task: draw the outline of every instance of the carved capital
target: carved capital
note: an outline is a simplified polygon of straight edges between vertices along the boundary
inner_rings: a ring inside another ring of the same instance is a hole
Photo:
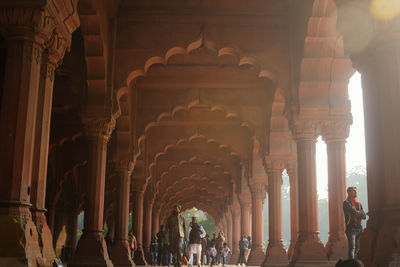
[[[292,131],[293,139],[296,141],[307,140],[316,141],[318,135],[320,130],[319,124],[318,120],[302,118],[303,119],[295,119],[292,124]]]
[[[325,142],[345,141],[349,135],[350,130],[351,120],[327,120],[329,121],[325,121],[321,122],[321,131],[322,137]]]
[[[115,160],[115,167],[118,172],[126,174],[125,173],[129,176],[132,174],[134,167],[134,163],[132,160],[126,159],[119,159]]]
[[[68,49],[69,45],[67,40],[55,32],[53,32],[53,33],[49,39],[46,43],[47,50],[45,54],[50,62],[51,62],[57,66],[61,63],[67,49]]]
[[[112,133],[115,128],[116,123],[115,119],[111,117],[112,118],[85,118],[83,119],[85,130],[86,135],[89,137],[98,137],[103,138],[104,142],[107,143],[109,142]]]
[[[262,199],[263,201],[266,197],[266,184],[261,182],[254,182],[256,183],[252,183],[250,186],[251,193],[253,198]]]
[[[282,158],[277,158],[268,156],[267,158],[266,156],[266,170],[268,174],[269,175],[274,173],[278,173],[282,174],[282,173],[285,168],[285,160]]]

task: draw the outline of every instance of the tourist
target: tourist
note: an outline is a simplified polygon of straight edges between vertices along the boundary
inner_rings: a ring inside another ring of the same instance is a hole
[[[214,245],[214,247],[215,247],[217,239],[216,233],[213,233],[213,237],[210,242],[210,247]],[[216,259],[217,261],[216,256],[213,260],[213,264],[216,264]]]
[[[182,263],[183,245],[184,240],[185,236],[185,221],[184,217],[180,213],[181,209],[181,205],[175,205],[172,214],[168,217],[167,224],[167,228],[169,239],[169,251],[173,254],[174,262],[174,266],[181,267]]]
[[[108,231],[105,236],[104,238],[106,245],[108,254],[110,255],[112,244],[112,240],[110,236],[109,231]]]
[[[206,265],[208,261],[207,260],[207,252],[208,248],[207,239],[208,235],[206,233],[206,236],[202,238],[201,239],[201,261],[202,265]]]
[[[242,234],[241,239],[239,242],[239,256],[238,265],[245,265],[245,253],[248,247],[248,242],[245,235],[243,235]]]
[[[133,234],[133,232],[129,232],[129,238],[130,246],[132,261],[134,258],[134,254],[137,249],[137,243],[136,238]]]
[[[228,247],[226,242],[224,242],[223,245],[222,249],[221,247],[221,251],[220,253],[222,257],[222,266],[225,266],[226,261],[227,257],[231,252],[230,248]]]
[[[245,254],[245,259],[246,265],[251,251],[252,245],[251,236],[247,236],[247,240],[248,244]]]
[[[216,263],[217,251],[215,247],[215,244],[211,244],[210,248],[208,252],[208,253],[211,258],[210,266],[212,266]]]
[[[206,260],[205,263],[202,263],[208,265],[210,264],[210,257],[208,252],[211,245],[211,239],[210,241],[209,236],[210,235],[206,234],[205,241],[206,244],[205,253]]]
[[[225,237],[223,232],[221,231],[220,231],[216,240],[215,249],[216,247],[217,253],[217,264],[220,265],[222,260],[222,255],[220,253],[222,246],[223,248],[223,244],[225,241]]]
[[[168,232],[164,229],[164,225],[160,225],[160,230],[157,234],[157,238],[159,247],[158,258],[158,265],[168,265],[169,263],[169,256],[168,247],[169,243],[168,236]]]
[[[344,201],[343,206],[344,213],[346,226],[346,234],[348,241],[348,259],[355,259],[359,250],[359,242],[363,229],[361,224],[362,220],[367,218],[361,204],[357,199],[357,188],[352,186],[347,188],[347,192],[348,196],[346,200]]]
[[[150,250],[152,262],[150,263],[155,266],[157,264],[158,260],[159,244],[157,241],[157,237],[155,236],[154,236],[150,245]]]
[[[345,260],[341,259],[336,263],[335,267],[364,267],[364,266],[359,260],[353,259]]]
[[[198,266],[199,267],[201,266],[201,263],[200,258],[202,254],[202,248],[201,239],[205,237],[206,234],[203,227],[201,225],[197,223],[197,219],[196,217],[192,217],[192,222],[190,223],[189,232],[189,261],[188,265],[191,266],[193,265],[193,256],[194,252],[197,256],[196,258],[197,258],[196,262]]]

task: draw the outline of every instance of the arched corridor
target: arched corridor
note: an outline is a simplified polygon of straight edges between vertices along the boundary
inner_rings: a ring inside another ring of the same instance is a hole
[[[177,1],[89,0],[26,1],[2,0],[0,8],[0,266],[51,266],[60,257],[68,267],[143,265],[150,262],[150,241],[166,223],[176,204],[180,204],[183,211],[197,207],[213,218],[216,231],[222,231],[233,253],[229,263],[237,263],[239,256],[238,244],[242,235],[251,236],[252,244],[246,265],[255,266],[333,266],[338,259],[347,257],[348,250],[342,202],[346,199],[346,142],[353,119],[348,91],[348,81],[356,69],[362,76],[364,106],[369,218],[361,240],[360,258],[368,267],[397,265],[398,261],[400,213],[399,180],[400,142],[399,105],[398,60],[399,15],[394,1],[389,12],[378,1],[340,0],[256,0],[252,1],[198,0]],[[329,235],[326,246],[321,242],[318,221],[316,142],[320,135],[327,147]],[[282,242],[282,173],[285,169],[288,176],[290,201],[290,243],[287,251]],[[264,225],[263,207],[268,203],[268,243],[263,245]],[[137,239],[133,258],[130,231]]]

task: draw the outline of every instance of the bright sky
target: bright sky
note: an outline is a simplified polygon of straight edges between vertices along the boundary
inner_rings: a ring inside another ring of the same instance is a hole
[[[346,146],[346,167],[348,171],[357,166],[366,166],[365,151],[364,121],[362,97],[361,80],[361,76],[357,71],[350,80],[349,85],[349,97],[351,101],[351,110],[353,117],[353,123],[350,129],[350,134]],[[326,144],[319,137],[317,145],[317,185],[319,198],[327,198],[327,161]]]

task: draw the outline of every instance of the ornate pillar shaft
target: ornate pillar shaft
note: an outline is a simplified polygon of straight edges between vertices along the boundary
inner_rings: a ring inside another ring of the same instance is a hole
[[[136,265],[147,265],[144,254],[143,247],[143,212],[144,196],[144,192],[142,191],[134,191],[133,195],[134,199],[134,207],[133,216],[134,214],[133,223],[134,223],[133,228],[133,232],[135,236],[137,241],[138,249],[135,255],[134,261]]]
[[[2,223],[0,234],[4,237],[0,243],[0,265],[9,266],[18,266],[24,261],[26,266],[36,266],[37,259],[41,254],[38,243],[38,233],[32,220],[30,211],[31,183],[34,142],[34,133],[36,120],[38,92],[43,45],[47,39],[46,33],[41,31],[47,31],[46,27],[53,27],[42,20],[44,13],[37,7],[31,7],[17,8],[0,6],[0,23],[3,27],[7,45],[7,51],[0,118],[0,171],[1,175],[0,202],[0,219]]]
[[[232,243],[233,237],[232,239],[233,232],[232,217],[232,213],[230,207],[228,210],[226,220],[227,218],[227,240],[228,246],[229,248],[233,248],[233,241]]]
[[[150,246],[152,235],[151,237],[152,223],[152,215],[153,205],[153,201],[149,200],[148,202],[147,200],[144,206],[144,221],[143,230],[144,234],[143,239],[143,246],[145,250],[146,253],[150,253]]]
[[[290,220],[291,218],[290,226],[290,230],[291,236],[290,245],[288,251],[289,260],[292,257],[294,250],[295,245],[297,241],[299,228],[299,223],[298,200],[298,186],[297,169],[297,165],[296,168],[287,170],[289,176],[290,190]]]
[[[266,254],[265,260],[262,266],[274,266],[278,264],[284,265],[288,264],[288,261],[285,249],[284,249],[282,241],[282,199],[281,193],[282,177],[282,170],[278,169],[270,170],[268,177],[268,186],[269,220],[269,241]]]
[[[299,233],[293,256],[291,262],[296,266],[303,266],[311,263],[316,264],[325,264],[327,260],[327,256],[323,245],[320,241],[318,229],[318,220],[316,168],[316,125],[311,121],[306,120],[296,122],[294,133],[294,138],[297,144],[298,165],[299,211]]]
[[[343,202],[346,197],[346,151],[345,140],[348,135],[350,122],[331,122],[327,122],[327,126],[324,132],[323,138],[327,144],[328,168],[328,189],[329,211],[329,239],[326,248],[330,260],[337,260],[341,258],[346,258],[348,254],[348,245],[347,238],[345,234],[345,222],[343,210]]]
[[[106,162],[107,146],[111,133],[115,126],[115,121],[102,118],[96,118],[94,119],[87,119],[85,126],[90,152],[88,162],[89,171],[87,181],[87,193],[85,211],[84,227],[83,234],[79,241],[73,262],[68,265],[73,267],[84,266],[90,264],[98,266],[113,266],[109,258],[104,239],[103,224],[104,201],[105,185],[105,174]]]
[[[130,162],[124,160],[117,163],[120,175],[118,181],[117,187],[118,197],[118,204],[116,208],[116,213],[115,236],[113,246],[111,250],[111,258],[113,262],[114,266],[134,266],[133,262],[131,258],[129,242],[128,238],[129,210],[129,204],[130,186],[131,176],[133,168],[133,164]]]
[[[265,189],[264,190],[265,185],[261,183],[256,183],[251,185],[252,210],[252,246],[250,254],[248,260],[247,265],[255,266],[259,266],[264,261],[265,255],[262,247],[263,237],[263,225],[264,221],[263,216],[263,203],[266,196]]]
[[[241,221],[241,235],[251,236],[251,228],[250,224],[251,220],[250,221],[251,205],[251,196],[250,192],[248,188],[244,189],[242,189],[242,191],[239,197],[241,216],[240,215]]]
[[[232,212],[232,245],[231,247],[232,251],[231,264],[235,264],[238,262],[239,250],[239,243],[241,235],[241,226],[240,209],[240,205],[237,200],[235,200],[233,205]]]

